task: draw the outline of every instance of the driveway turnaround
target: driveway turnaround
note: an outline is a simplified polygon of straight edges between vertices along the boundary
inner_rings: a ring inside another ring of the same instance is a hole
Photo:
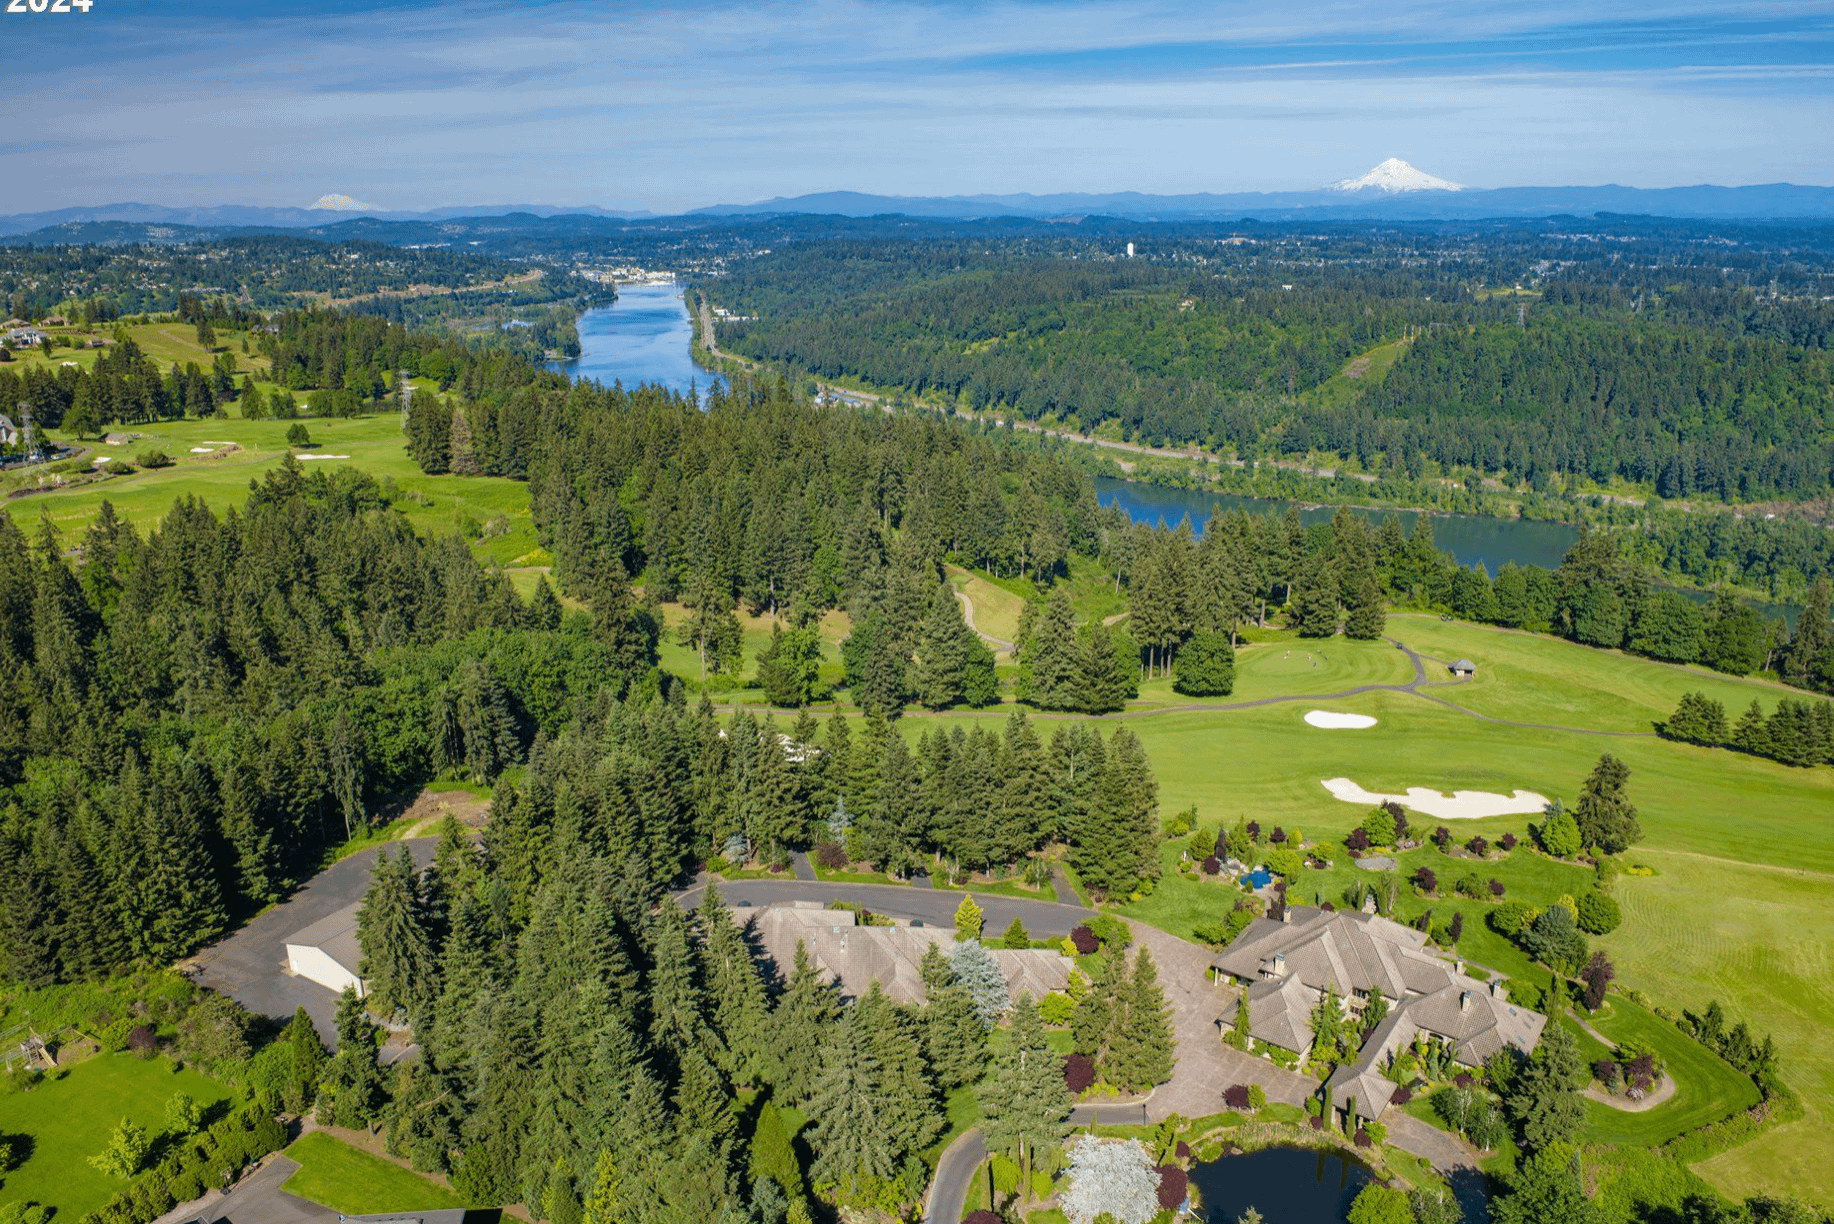
[[[233,998],[251,1011],[286,1021],[303,1005],[325,1043],[335,1049],[334,1013],[338,996],[325,987],[287,972],[286,941],[307,926],[363,899],[379,849],[394,853],[396,845],[408,845],[421,867],[431,862],[436,838],[415,838],[359,851],[319,873],[283,902],[270,909],[227,938],[196,955],[194,981]]]

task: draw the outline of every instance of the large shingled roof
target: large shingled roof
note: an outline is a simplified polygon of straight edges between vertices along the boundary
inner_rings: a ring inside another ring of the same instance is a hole
[[[801,942],[812,964],[837,982],[843,995],[859,998],[875,980],[890,999],[905,1003],[921,1003],[925,995],[919,967],[926,948],[940,944],[945,953],[954,939],[953,929],[910,925],[861,926],[852,910],[830,910],[808,902],[751,910],[742,908],[732,911],[736,922],[751,922],[761,946],[786,976],[792,970],[797,945]],[[1051,949],[988,949],[1006,978],[1009,996],[1016,999],[1022,992],[1035,1000],[1066,987],[1072,961]]]

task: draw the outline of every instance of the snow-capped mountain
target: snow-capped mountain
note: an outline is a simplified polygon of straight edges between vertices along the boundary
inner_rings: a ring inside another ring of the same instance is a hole
[[[1403,160],[1391,157],[1385,160],[1364,175],[1339,181],[1331,185],[1330,190],[1345,192],[1377,191],[1387,194],[1421,191],[1462,191],[1460,184],[1422,172]]]

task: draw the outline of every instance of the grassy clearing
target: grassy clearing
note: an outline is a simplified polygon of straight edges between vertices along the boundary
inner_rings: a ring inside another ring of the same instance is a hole
[[[248,421],[232,417],[214,420],[162,422],[122,428],[139,436],[122,446],[92,445],[96,453],[117,453],[131,463],[140,452],[159,449],[176,461],[171,467],[142,470],[75,488],[8,499],[3,506],[28,533],[34,531],[41,517],[48,519],[67,544],[73,544],[105,499],[143,534],[167,514],[176,498],[195,495],[220,514],[245,500],[249,484],[277,465],[289,449],[285,440],[290,421]],[[303,467],[353,466],[394,485],[405,496],[395,504],[421,533],[462,532],[480,556],[501,566],[547,564],[547,556],[536,541],[526,484],[500,477],[425,476],[408,456],[396,413],[346,419],[308,418],[302,421],[317,446],[299,451]],[[233,451],[213,444],[234,443]]]
[[[946,575],[952,586],[967,597],[972,606],[975,624],[980,632],[1004,641],[1016,642],[1020,617],[1026,600],[1005,587],[996,585],[982,575],[950,565]]]
[[[316,1132],[303,1136],[284,1152],[302,1166],[283,1183],[283,1191],[321,1204],[345,1215],[373,1214],[461,1208],[467,1205],[449,1190],[419,1174],[346,1145],[328,1133]]]
[[[1387,633],[1419,652],[1445,662],[1466,656],[1479,664],[1476,676],[1467,683],[1429,690],[1455,704],[1492,717],[1556,725],[1620,731],[1651,731],[1654,722],[1669,717],[1683,694],[1698,690],[1723,703],[1734,717],[1755,699],[1771,709],[1780,697],[1803,694],[1768,682],[1730,677],[1701,667],[1667,664],[1578,645],[1560,639],[1459,622],[1444,622],[1421,613],[1390,616]]]
[[[1304,394],[1302,398],[1323,407],[1346,407],[1361,389],[1380,384],[1394,364],[1410,345],[1410,340],[1402,339],[1376,346],[1348,362],[1343,369]]]
[[[717,693],[716,701],[763,702],[763,692],[756,688],[757,656],[769,646],[774,627],[788,622],[768,616],[752,616],[741,608],[736,613],[743,632],[742,654],[738,669],[729,676],[708,675],[707,680],[717,686],[724,683],[732,686]],[[665,632],[659,646],[660,666],[668,673],[695,684],[701,683],[701,662],[697,649],[681,640],[680,629],[691,613],[680,604],[664,603],[661,608]],[[825,683],[838,684],[844,671],[839,646],[852,630],[847,613],[829,610],[816,625],[822,644],[822,675]]]
[[[104,1203],[129,1182],[104,1175],[89,1164],[87,1158],[105,1148],[109,1134],[124,1116],[156,1134],[162,1129],[166,1101],[183,1090],[208,1107],[232,1097],[230,1088],[191,1070],[174,1071],[173,1064],[162,1056],[144,1061],[128,1053],[100,1055],[51,1074],[30,1091],[0,1096],[0,1131],[30,1136],[34,1147],[21,1166],[4,1177],[5,1201],[33,1201],[56,1207],[58,1218],[75,1220]]]
[[[1639,1041],[1658,1051],[1677,1087],[1674,1098],[1646,1112],[1626,1112],[1587,1100],[1585,1138],[1590,1142],[1653,1147],[1686,1132],[1757,1104],[1759,1095],[1751,1080],[1663,1020],[1622,997],[1611,999],[1598,1017],[1587,1017],[1588,1023],[1616,1042]]]

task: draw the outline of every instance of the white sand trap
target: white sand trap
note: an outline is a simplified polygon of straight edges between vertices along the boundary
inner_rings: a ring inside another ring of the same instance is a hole
[[[1438,819],[1479,819],[1493,816],[1542,812],[1549,801],[1544,796],[1519,789],[1509,796],[1479,791],[1456,791],[1449,797],[1438,791],[1422,787],[1410,787],[1404,795],[1380,794],[1367,791],[1347,778],[1322,780],[1322,785],[1340,800],[1372,806],[1391,801]]]
[[[208,454],[213,453],[217,449],[212,446],[196,446],[190,448],[190,453],[197,454]]]
[[[300,454],[295,457],[302,461],[317,460],[329,460],[348,459],[351,457],[347,454]]]
[[[1363,715],[1333,712],[1320,710],[1310,710],[1304,716],[1304,721],[1310,726],[1328,729],[1365,729],[1376,725],[1377,720],[1373,717]]]

